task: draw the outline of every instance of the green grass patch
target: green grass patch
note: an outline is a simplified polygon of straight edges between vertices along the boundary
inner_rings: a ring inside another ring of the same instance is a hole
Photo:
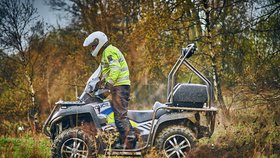
[[[1,153],[0,157],[5,158],[11,158],[9,157],[18,158],[46,158],[51,157],[51,144],[48,139],[48,138],[42,135],[35,135],[26,134],[26,135],[19,137],[0,137],[0,153]]]

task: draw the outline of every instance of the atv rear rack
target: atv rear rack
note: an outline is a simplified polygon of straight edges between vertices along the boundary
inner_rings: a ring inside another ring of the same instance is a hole
[[[190,57],[195,53],[196,48],[195,44],[190,44],[185,48],[183,48],[180,56],[171,70],[168,76],[167,98],[167,102],[168,102],[171,104],[173,104],[173,95],[175,83],[175,75],[179,69],[183,64],[190,70],[195,74],[206,84],[207,88],[207,95],[208,99],[206,105],[208,108],[212,108],[210,107],[213,106],[213,94],[212,85],[210,81],[199,71],[186,59]]]

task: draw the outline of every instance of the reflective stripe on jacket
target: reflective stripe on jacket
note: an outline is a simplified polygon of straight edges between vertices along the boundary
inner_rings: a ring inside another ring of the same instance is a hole
[[[114,86],[125,85],[130,85],[129,75],[129,71],[128,66],[125,59],[123,55],[118,48],[115,47],[111,45],[110,45],[103,51],[101,61],[102,75],[105,80],[110,83]]]

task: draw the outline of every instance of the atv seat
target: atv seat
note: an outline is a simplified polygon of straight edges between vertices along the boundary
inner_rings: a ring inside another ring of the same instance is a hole
[[[159,102],[156,102],[153,107],[153,110],[128,110],[128,114],[127,114],[129,119],[134,121],[138,123],[141,123],[147,121],[152,120],[154,110],[155,110],[160,107],[164,107],[168,105],[164,104],[163,104]],[[157,119],[161,116],[166,113],[166,110],[161,109],[157,111],[156,115],[156,119]]]

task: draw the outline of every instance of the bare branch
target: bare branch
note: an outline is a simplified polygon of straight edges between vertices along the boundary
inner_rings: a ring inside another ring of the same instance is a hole
[[[22,54],[23,59],[24,57],[23,52],[25,51],[26,43],[27,38],[30,36],[29,31],[33,21],[35,21],[38,17],[36,8],[34,8],[32,2],[29,0],[22,1],[18,0],[11,1],[7,0],[4,0],[0,1],[0,31],[2,34],[0,37],[1,42],[0,46],[5,49],[10,48],[8,49],[13,49],[17,51]]]

